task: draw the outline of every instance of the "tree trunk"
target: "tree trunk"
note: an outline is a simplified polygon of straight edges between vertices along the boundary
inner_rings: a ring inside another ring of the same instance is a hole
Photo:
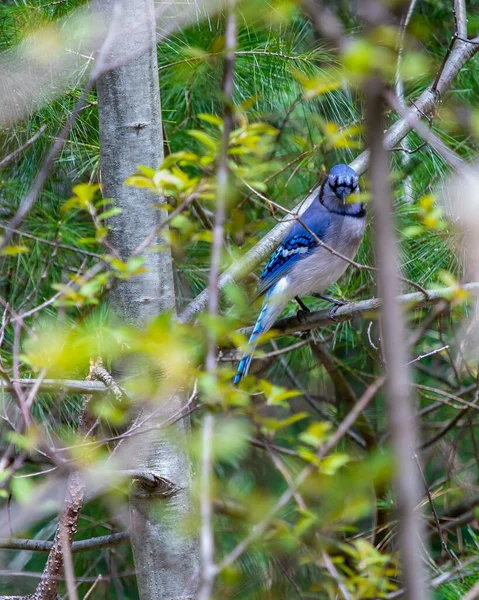
[[[101,158],[103,193],[105,197],[114,199],[123,212],[111,220],[111,241],[123,260],[127,259],[155,225],[165,218],[165,212],[154,208],[159,199],[147,189],[124,186],[124,182],[141,164],[157,168],[163,160],[162,127],[155,36],[154,0],[120,0],[120,21],[130,29],[117,37],[110,56],[115,63],[127,56],[136,57],[102,76],[97,84],[100,125]],[[141,600],[194,598],[198,571],[197,541],[181,534],[181,528],[192,509],[188,491],[190,487],[190,464],[185,445],[188,423],[184,418],[168,430],[167,436],[158,431],[148,431],[139,436],[135,450],[135,468],[153,475],[159,482],[155,489],[136,489],[131,496],[130,506],[132,543]],[[172,259],[169,250],[146,254],[147,272],[125,281],[120,281],[110,296],[111,309],[126,323],[140,327],[164,310],[174,310],[175,302]],[[164,411],[148,420],[148,427],[163,421],[169,414],[176,413],[184,404],[183,394],[179,393],[169,400]],[[96,0],[96,8],[111,23],[115,0]],[[154,406],[142,413],[142,420],[150,414]],[[146,39],[151,42],[148,49],[142,53]]]

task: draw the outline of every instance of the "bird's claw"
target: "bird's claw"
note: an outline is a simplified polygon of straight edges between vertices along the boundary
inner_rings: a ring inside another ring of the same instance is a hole
[[[344,305],[348,304],[348,302],[339,300],[335,300],[334,304],[333,305],[330,309],[328,315],[331,320],[335,322],[337,322],[336,313],[339,308]]]

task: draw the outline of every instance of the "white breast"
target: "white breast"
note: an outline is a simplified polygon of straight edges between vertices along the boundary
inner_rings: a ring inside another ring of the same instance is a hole
[[[288,287],[291,291],[291,297],[323,292],[340,278],[350,264],[343,259],[333,254],[324,248],[318,247],[311,255],[299,261],[288,275]],[[329,246],[344,256],[351,259],[355,257],[363,236],[366,224],[365,218],[347,217],[334,218],[328,237],[323,241]]]

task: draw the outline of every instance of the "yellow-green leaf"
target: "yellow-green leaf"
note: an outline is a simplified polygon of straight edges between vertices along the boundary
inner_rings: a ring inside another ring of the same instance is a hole
[[[27,246],[21,245],[9,245],[4,248],[1,252],[2,255],[9,256],[15,256],[24,253],[29,252],[30,250]]]
[[[215,115],[211,114],[210,114],[201,113],[196,116],[202,120],[209,123],[220,127],[223,126],[224,120],[219,117]]]
[[[203,131],[199,130],[189,130],[188,133],[190,136],[196,139],[200,142],[206,146],[211,150],[216,153],[218,145],[217,141]]]
[[[125,184],[136,187],[144,188],[148,188],[154,190],[156,189],[151,179],[141,175],[133,175],[125,180]]]

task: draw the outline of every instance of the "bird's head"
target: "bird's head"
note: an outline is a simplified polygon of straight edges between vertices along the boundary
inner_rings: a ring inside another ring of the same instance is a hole
[[[359,191],[359,179],[357,173],[351,168],[345,164],[336,164],[330,171],[327,177],[325,184],[327,188],[326,192],[332,192],[343,205],[350,194],[357,194]]]

